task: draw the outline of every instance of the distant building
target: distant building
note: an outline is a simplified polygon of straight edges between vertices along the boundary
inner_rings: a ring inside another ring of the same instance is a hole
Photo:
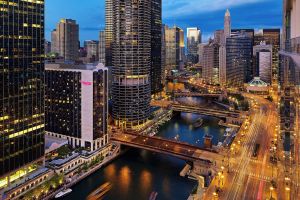
[[[46,64],[45,81],[46,86],[45,93],[45,110],[46,134],[60,138],[67,139],[70,145],[74,147],[83,147],[88,150],[93,151],[102,147],[107,144],[108,140],[107,123],[108,125],[108,88],[107,84],[108,74],[108,70],[101,64],[97,66],[91,65],[79,65],[59,63],[53,64]]]
[[[52,46],[52,51],[53,53],[57,53],[66,60],[69,60],[74,61],[78,60],[79,54],[78,56],[79,42],[79,26],[76,22],[75,20],[69,19],[61,19],[59,23],[57,25],[56,29],[53,30],[51,34]]]
[[[154,94],[160,93],[163,90],[162,81],[162,49],[162,0],[152,0],[151,3],[151,66],[150,70],[151,82],[151,93]]]
[[[99,62],[103,64],[104,66],[106,65],[105,60],[106,60],[105,57],[106,56],[105,53],[106,48],[105,47],[105,31],[100,31],[99,34],[99,48],[98,46],[99,50],[98,49],[99,53]]]
[[[51,42],[46,40],[45,41],[45,55],[52,53],[51,52]]]
[[[261,42],[260,45],[257,45],[253,47],[254,58],[254,76],[259,77],[260,77],[260,79],[270,85],[272,84],[272,45],[267,45],[263,42]]]
[[[202,41],[202,36],[201,31],[199,28],[195,27],[193,28],[187,28],[187,58],[190,63],[194,64],[198,63],[198,56],[197,52],[198,50],[198,46]]]
[[[228,37],[226,40],[226,80],[227,86],[232,87],[242,87],[245,82],[249,82],[253,77],[252,62],[252,54],[253,48],[252,39],[245,35],[233,35],[235,36]]]
[[[231,36],[231,16],[229,10],[227,9],[225,14],[224,21],[224,34],[225,40],[226,38]]]
[[[178,27],[174,26],[175,27],[169,28],[166,24],[165,26],[165,52],[166,50],[165,57],[165,66],[166,66],[165,70],[169,73],[173,70],[175,69],[179,70],[180,63],[184,61],[184,34],[183,30]]]
[[[216,30],[214,33],[214,42],[218,44],[224,44],[225,43],[224,36],[224,30]]]
[[[281,41],[280,38],[281,36],[280,29],[263,29],[263,33],[264,41],[265,41],[267,45],[272,45],[272,74],[275,81],[277,82],[278,78],[279,68],[279,53]]]
[[[198,44],[198,52],[197,50],[198,58],[198,63],[201,64],[202,64],[203,59],[204,47],[208,44],[202,43],[200,44]]]
[[[105,66],[111,67],[112,65],[112,53],[113,35],[113,28],[114,24],[113,17],[113,0],[105,0],[105,64],[106,64]]]
[[[219,44],[214,43],[212,40],[207,45],[203,47],[203,56],[201,64],[202,64],[202,77],[207,83],[212,84],[219,84]]]
[[[86,50],[87,54],[87,60],[90,64],[91,63],[95,62],[99,60],[99,41],[93,40],[86,40],[88,41],[84,41],[84,46]]]

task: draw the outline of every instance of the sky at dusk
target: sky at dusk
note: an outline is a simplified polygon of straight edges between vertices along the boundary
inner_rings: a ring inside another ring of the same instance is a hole
[[[232,28],[252,28],[256,29],[267,28],[281,28],[282,22],[282,0],[163,0],[163,23],[164,23],[170,26],[177,25],[186,31],[186,27],[199,27],[203,33],[203,39],[206,40],[213,34],[214,30],[221,29],[223,28],[223,20],[226,7],[230,9],[232,20]],[[46,0],[46,38],[50,41],[50,33],[52,29],[54,29],[58,21],[62,18],[68,18],[75,19],[80,26],[80,40],[98,40],[98,31],[105,28],[105,0]]]

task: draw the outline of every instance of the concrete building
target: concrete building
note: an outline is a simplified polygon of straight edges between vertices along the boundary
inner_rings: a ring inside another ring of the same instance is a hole
[[[214,42],[218,44],[224,44],[225,43],[224,36],[224,30],[216,30],[214,33]]]
[[[198,58],[198,62],[201,66],[203,59],[204,47],[208,44],[206,43],[200,43],[202,44],[198,44],[198,52],[197,50]]]
[[[113,47],[112,58],[113,62],[112,69],[112,115],[115,125],[126,130],[135,130],[143,126],[150,116],[151,86],[151,78],[150,74],[151,64],[151,0],[145,0],[135,1],[127,0],[114,0],[112,9],[113,17]],[[127,24],[131,24],[129,30]]]
[[[203,47],[203,58],[201,63],[202,65],[202,77],[207,83],[212,84],[219,84],[219,73],[220,75],[219,68],[219,45],[213,42],[213,40],[211,40],[207,45]]]
[[[270,85],[272,84],[272,49],[273,49],[272,45],[266,45],[266,43],[265,42],[261,42],[260,45],[257,45],[253,47],[254,63],[254,72],[253,72],[255,77],[260,77],[261,80]]]
[[[198,63],[198,56],[197,52],[198,50],[198,46],[202,41],[202,34],[200,29],[196,27],[192,27],[194,28],[187,28],[187,59],[190,63],[194,64]]]
[[[59,63],[52,64],[46,64],[45,83],[46,83],[45,96],[45,120],[46,124],[45,129],[47,135],[68,140],[69,144],[74,147],[82,147],[90,151],[94,151],[105,146],[108,142],[108,134],[107,130],[108,120],[108,69],[101,64],[97,66],[93,65],[79,65]]]
[[[170,73],[171,71],[176,69],[179,70],[180,63],[185,61],[184,60],[184,33],[182,29],[178,27],[175,26],[171,28],[166,25],[164,26],[165,40],[165,67],[166,73]]]
[[[99,45],[98,49],[99,47],[98,53],[99,51],[99,62],[102,63],[105,67],[106,62],[105,64],[105,48],[106,50],[105,45],[105,31],[100,31],[99,34]]]
[[[228,87],[242,87],[245,82],[249,82],[253,78],[252,63],[252,52],[253,50],[252,39],[248,37],[245,35],[233,35],[235,36],[228,37],[226,40],[226,82]]]
[[[51,34],[52,38],[51,39],[52,47],[52,51],[53,53],[57,53],[66,60],[74,61],[78,60],[79,54],[78,55],[79,45],[79,26],[76,22],[75,20],[69,19],[61,19],[59,23],[57,25],[56,29],[53,30]]]
[[[99,41],[93,40],[86,40],[88,41],[84,41],[84,48],[86,49],[87,55],[87,60],[90,64],[91,63],[95,62],[99,60]]]

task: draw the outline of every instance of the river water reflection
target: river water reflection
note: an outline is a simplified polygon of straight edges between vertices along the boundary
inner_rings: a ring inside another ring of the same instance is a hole
[[[186,200],[197,182],[178,176],[184,166],[185,162],[176,158],[149,152],[144,150],[130,149],[122,156],[104,168],[99,170],[72,188],[73,192],[63,199],[68,200],[84,200],[88,194],[104,183],[109,181],[112,185],[112,190],[102,199],[107,200],[148,200],[152,191],[158,192],[157,200]],[[202,127],[194,129],[192,124],[199,116],[193,114],[183,113],[173,117],[171,120],[159,128],[158,136],[175,139],[176,135],[180,141],[188,142],[194,145],[203,146],[203,136],[208,133],[213,135],[213,143],[216,144],[221,141],[224,133],[224,128],[218,126],[219,120],[211,117],[204,117],[204,123]]]

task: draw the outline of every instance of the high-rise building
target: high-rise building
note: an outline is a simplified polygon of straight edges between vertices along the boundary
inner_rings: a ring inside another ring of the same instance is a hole
[[[261,42],[260,45],[257,45],[253,47],[254,63],[254,72],[253,72],[255,77],[260,77],[261,80],[270,85],[272,84],[272,45],[266,45],[266,43],[265,42]]]
[[[1,6],[0,24],[1,28],[0,33],[0,69],[0,81],[1,85],[0,106],[0,186],[0,190],[7,187],[18,179],[26,176],[33,168],[35,161],[42,160],[44,153],[44,53],[44,1],[26,1],[2,0],[0,4]]]
[[[181,62],[184,62],[185,57],[184,54],[184,33],[182,29],[178,27],[175,26],[171,28],[166,25],[164,26],[165,40],[165,52],[166,50],[165,57],[165,69],[168,74],[171,70],[175,70],[175,69],[179,70],[180,66],[179,68]]]
[[[199,64],[202,64],[204,51],[204,47],[208,44],[206,43],[200,43],[202,44],[198,44],[198,51],[197,51]]]
[[[53,47],[52,48],[53,53],[57,53],[66,60],[76,61],[77,60],[79,56],[78,52],[79,48],[79,26],[76,22],[75,20],[69,19],[61,19],[59,23],[57,25],[56,29],[53,30],[51,34],[52,38],[51,42]]]
[[[151,79],[151,92],[152,94],[156,94],[162,91],[163,87],[162,86],[162,37],[162,0],[151,0],[151,70],[150,68],[151,75],[150,73]]]
[[[56,63],[52,64],[46,64],[45,79],[46,88],[45,89],[45,129],[47,135],[68,140],[69,145],[75,147],[83,147],[88,150],[94,151],[106,145],[108,141],[108,134],[107,130],[108,118],[108,70],[101,63],[97,66],[91,65],[77,65],[60,63]]]
[[[214,43],[214,42],[212,39],[208,44],[203,47],[203,56],[201,64],[202,64],[202,77],[207,83],[212,84],[219,84],[219,44]]]
[[[104,66],[106,65],[105,60],[106,60],[105,57],[106,54],[105,53],[106,48],[105,47],[105,31],[100,31],[99,34],[99,51],[98,49],[99,53],[99,62],[103,64]]]
[[[105,62],[106,66],[111,67],[112,65],[112,52],[113,34],[113,28],[114,24],[113,19],[113,0],[105,0]]]
[[[202,36],[201,31],[199,28],[195,27],[191,28],[187,28],[187,57],[189,62],[194,64],[198,63],[198,53],[197,55],[198,47],[198,43],[199,45],[202,41]]]
[[[226,80],[227,86],[232,87],[230,86],[237,87],[242,87],[245,82],[249,82],[253,77],[252,62],[252,56],[253,48],[252,39],[247,36],[243,34],[241,35],[235,35],[227,38],[226,41]]]
[[[284,160],[283,160],[285,168],[284,171],[285,172],[284,176],[287,177],[285,184],[292,188],[289,188],[291,192],[296,191],[298,186],[294,184],[290,185],[289,186],[290,182],[296,181],[294,176],[295,172],[293,169],[296,167],[293,165],[296,155],[292,149],[295,145],[295,137],[298,133],[295,131],[297,111],[296,112],[297,101],[296,97],[299,95],[300,75],[300,27],[299,23],[300,13],[300,0],[283,0],[283,21],[282,36],[283,42],[282,48],[280,52],[280,69],[279,78],[281,87],[280,115],[280,138],[283,138],[283,144],[285,153],[292,156],[286,156]],[[291,198],[298,198],[295,196],[291,196]]]
[[[252,44],[254,44],[255,32],[255,30],[253,29],[232,29],[231,32],[232,35],[238,35],[243,34],[250,38],[252,40]]]
[[[224,44],[225,43],[224,38],[224,30],[216,30],[214,33],[214,42],[218,44]]]
[[[49,54],[50,52],[51,54],[51,42],[50,42],[46,40],[45,41],[45,48],[44,46],[45,50],[45,55]]]
[[[218,31],[215,35],[216,42],[220,42],[219,55],[219,81],[221,85],[221,86],[225,86],[227,82],[227,76],[226,78],[227,71],[226,63],[227,64],[226,58],[227,60],[226,51],[226,38],[230,37],[231,35],[231,16],[229,11],[227,8],[224,18],[224,30],[222,31]],[[220,34],[220,39],[218,38],[219,36]]]
[[[87,54],[87,59],[89,63],[91,63],[95,62],[99,60],[99,41],[93,40],[86,40],[88,41],[84,41],[84,46],[86,50]]]
[[[229,38],[231,34],[231,16],[229,10],[227,9],[225,14],[224,21],[224,34],[225,40],[228,36]]]
[[[112,114],[115,124],[121,128],[128,130],[137,129],[146,122],[150,115],[151,87],[150,88],[151,46],[151,0],[145,0],[135,1],[129,0],[113,0],[113,51],[112,55],[113,60],[112,71]]]
[[[281,32],[280,34],[280,29],[263,29],[263,32],[264,42],[265,40],[267,45],[272,45],[273,49],[272,50],[272,69],[274,80],[278,80],[279,59],[280,42]]]

